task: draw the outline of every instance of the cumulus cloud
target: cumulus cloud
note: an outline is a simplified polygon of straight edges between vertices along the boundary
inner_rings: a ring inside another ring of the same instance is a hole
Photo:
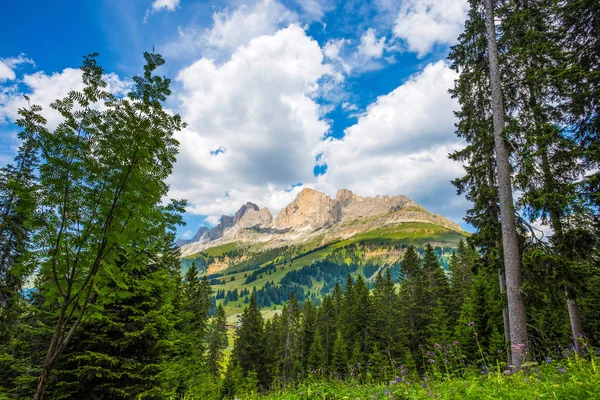
[[[221,65],[207,58],[200,59],[181,71],[177,78],[182,87],[179,97],[181,102],[180,111],[190,126],[178,136],[181,146],[175,173],[171,180],[172,196],[186,198],[191,202],[191,213],[210,216],[211,222],[223,213],[232,213],[247,200],[278,210],[295,196],[299,188],[288,191],[293,183],[312,181],[316,148],[330,127],[322,118],[322,110],[314,99],[321,91],[320,80],[332,73],[331,67],[325,64],[323,53],[317,42],[307,36],[305,31],[297,25],[292,25],[271,35],[259,36],[236,50],[228,61]]]
[[[327,172],[318,178],[315,186],[330,193],[339,188],[348,188],[362,195],[394,194],[404,194],[436,212],[443,212],[458,221],[464,213],[465,207],[464,199],[456,197],[450,180],[463,174],[462,166],[448,159],[447,154],[464,146],[454,135],[454,120],[453,111],[459,107],[447,93],[457,75],[441,61],[428,66],[390,93],[379,97],[359,119],[356,124],[346,129],[343,139],[329,138],[321,144],[320,150],[323,154],[319,162],[327,165]]]
[[[179,29],[177,39],[164,46],[165,55],[179,56],[202,50],[204,55],[208,55],[214,58],[219,58],[224,55],[228,56],[239,47],[247,44],[254,37],[274,33],[278,30],[298,21],[298,16],[276,0],[262,0],[249,5],[243,4],[233,10],[225,9],[213,12],[213,24],[211,28],[200,32],[195,28]]]
[[[168,11],[174,11],[179,4],[181,0],[154,0],[152,4],[152,9],[156,11],[159,11],[164,9]]]
[[[384,50],[386,38],[384,36],[377,40],[376,34],[374,29],[369,28],[361,38],[360,44],[358,48],[358,52],[362,55],[367,58],[381,58]]]
[[[386,46],[386,36],[378,38],[375,29],[369,27],[360,38],[360,40],[352,40],[345,38],[330,39],[324,46],[324,54],[336,68],[336,69],[341,76],[345,75],[358,74],[367,71],[379,69],[388,64],[396,62],[393,57],[383,57]]]
[[[25,57],[24,53],[16,57],[6,58],[0,58],[0,82],[13,81],[16,77],[14,69],[20,64],[27,64],[36,65],[30,58]]]
[[[42,115],[48,120],[48,128],[53,129],[62,121],[62,116],[48,106],[55,100],[64,97],[72,90],[80,90],[84,87],[80,69],[65,68],[62,72],[50,74],[41,71],[24,75],[20,83],[24,86],[20,90],[16,85],[0,87],[0,124],[14,122],[18,117],[18,109],[28,105],[22,95],[27,95],[30,99],[30,103],[39,105],[43,107]],[[124,93],[128,90],[130,83],[122,80],[113,72],[104,76],[108,84],[108,90],[113,93],[119,95]]]
[[[151,5],[151,6],[146,12],[144,17],[143,22],[146,23],[150,15],[151,15],[157,12],[164,11],[170,12],[174,11],[180,5],[180,0],[154,0]]]
[[[437,44],[453,44],[462,30],[467,14],[469,5],[467,0],[403,0],[393,30],[394,35],[404,41],[408,50],[417,53],[419,57],[423,57]]]

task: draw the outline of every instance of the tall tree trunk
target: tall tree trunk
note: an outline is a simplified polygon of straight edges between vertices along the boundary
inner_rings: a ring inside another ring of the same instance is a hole
[[[573,341],[575,350],[578,355],[581,356],[584,354],[584,350],[579,340],[582,335],[582,329],[577,302],[574,295],[573,291],[567,286],[565,288],[568,309],[572,332]]]
[[[503,135],[504,125],[504,114],[495,29],[492,0],[484,0],[486,11],[486,34],[487,38],[492,102],[494,141],[496,155],[498,188],[502,234],[504,260],[506,275],[508,310],[510,326],[510,336],[512,360],[512,364],[519,369],[525,357],[528,339],[527,332],[524,300],[521,291],[521,283],[520,256],[514,209],[508,146]]]
[[[504,269],[501,268],[498,270],[499,278],[500,294],[502,298],[502,309],[503,319],[504,333],[505,343],[508,343],[510,340],[510,324],[508,311],[507,306],[505,301],[506,293],[506,279]],[[510,348],[507,351],[507,362],[510,363],[511,361],[511,353]]]

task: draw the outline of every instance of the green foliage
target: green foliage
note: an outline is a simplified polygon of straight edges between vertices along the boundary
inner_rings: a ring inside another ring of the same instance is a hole
[[[597,398],[600,394],[600,374],[596,363],[580,359],[567,359],[536,365],[530,369],[516,373],[506,374],[503,368],[489,367],[488,373],[482,374],[480,367],[465,370],[463,376],[450,379],[439,376],[431,376],[425,381],[411,374],[405,375],[401,374],[393,381],[363,384],[348,382],[318,380],[307,382],[298,388],[288,388],[263,395],[248,395],[243,397],[247,399],[282,399],[289,400],[312,399],[316,400],[357,398],[428,399],[433,398],[454,399],[458,400],[467,399],[475,400],[484,398],[503,399],[576,398],[585,399]]]

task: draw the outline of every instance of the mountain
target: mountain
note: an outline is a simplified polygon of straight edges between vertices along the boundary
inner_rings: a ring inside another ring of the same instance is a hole
[[[275,219],[267,208],[262,209],[254,203],[248,202],[239,209],[234,216],[223,215],[217,225],[212,228],[201,227],[194,237],[188,240],[179,239],[178,243],[181,247],[181,255],[186,256],[211,248],[235,242],[241,244],[263,244],[265,248],[273,248],[316,240],[319,246],[333,240],[347,238],[360,233],[383,227],[411,222],[429,223],[461,233],[460,227],[442,216],[430,213],[426,209],[404,196],[389,196],[361,197],[346,189],[339,190],[333,199],[324,193],[307,188],[302,190],[292,202],[281,210]]]
[[[247,304],[251,293],[255,293],[257,303],[267,318],[285,303],[293,290],[300,302],[310,299],[318,303],[324,294],[331,293],[336,283],[344,284],[349,274],[355,277],[361,274],[370,286],[378,273],[390,272],[396,282],[400,277],[400,261],[407,246],[412,245],[422,254],[426,245],[431,245],[442,266],[446,268],[451,255],[460,240],[468,235],[458,225],[442,216],[431,213],[405,196],[387,196],[361,197],[346,189],[339,190],[334,198],[313,189],[305,189],[274,218],[268,209],[249,202],[245,204],[232,216],[223,215],[218,224],[212,228],[202,227],[192,239],[179,241],[182,268],[187,269],[192,263],[208,274],[218,304],[223,305],[231,323],[235,323],[235,319]]]

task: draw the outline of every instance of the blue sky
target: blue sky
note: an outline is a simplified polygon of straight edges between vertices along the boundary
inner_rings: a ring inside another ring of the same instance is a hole
[[[172,197],[188,199],[190,206],[185,218],[189,225],[180,229],[180,236],[191,236],[201,223],[214,224],[221,214],[231,214],[249,200],[276,213],[307,186],[335,195],[336,190],[347,187],[359,195],[404,194],[433,211],[460,223],[468,205],[464,199],[456,196],[450,180],[462,174],[462,167],[446,159],[448,153],[464,145],[453,133],[455,102],[446,94],[456,76],[445,63],[448,50],[462,29],[467,9],[467,0],[384,0],[362,1],[307,0],[240,0],[214,1],[166,0],[49,1],[11,2],[2,5],[0,53],[0,163],[8,163],[18,145],[14,121],[24,93],[43,106],[80,85],[77,68],[84,53],[99,52],[112,92],[126,91],[132,77],[142,69],[142,52],[154,48],[168,60],[161,72],[173,79],[173,95],[166,106],[182,115],[190,126],[178,135],[181,145],[177,166],[170,180]],[[50,126],[59,119],[47,111]]]

